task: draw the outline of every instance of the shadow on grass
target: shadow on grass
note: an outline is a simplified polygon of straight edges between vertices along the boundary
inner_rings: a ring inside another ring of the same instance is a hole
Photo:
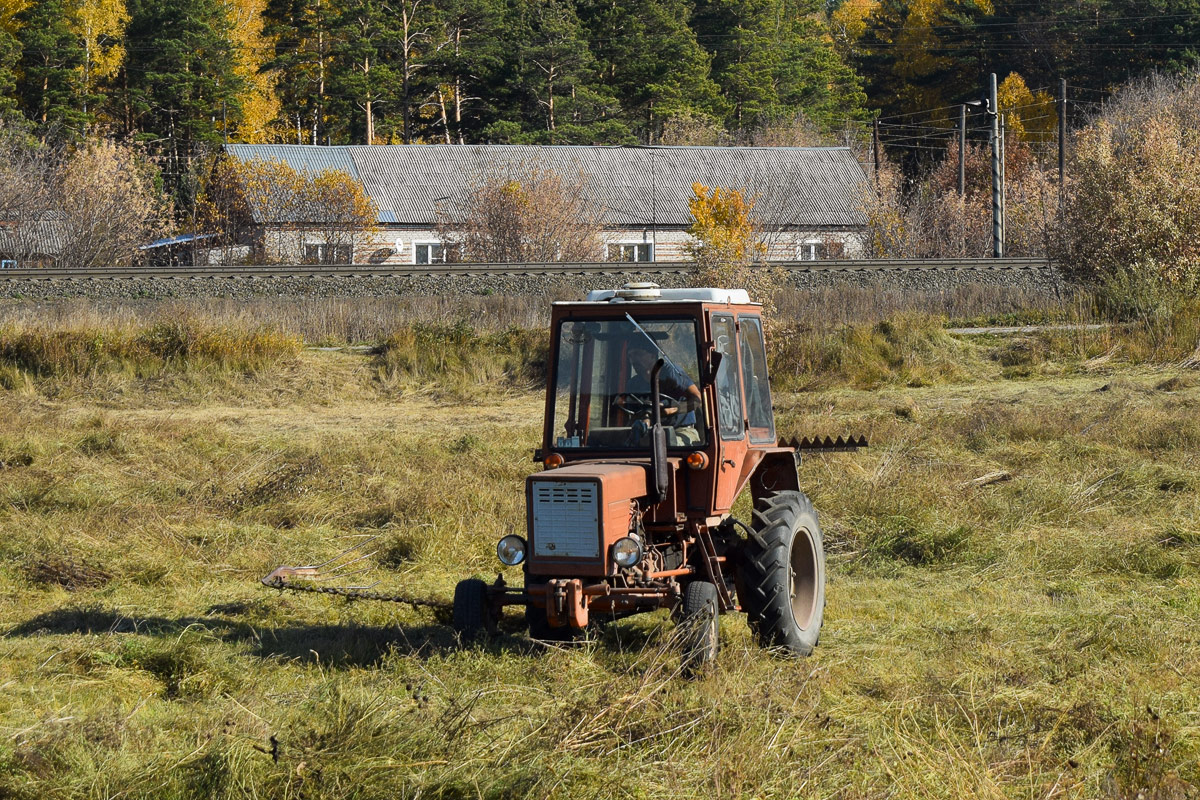
[[[383,626],[350,624],[282,625],[255,625],[227,616],[185,616],[176,618],[132,615],[101,607],[60,608],[38,615],[11,628],[5,636],[24,637],[57,634],[136,634],[159,637],[178,636],[189,630],[206,633],[228,643],[252,643],[252,654],[265,658],[274,658],[348,668],[374,666],[390,653],[428,658],[476,646],[463,643],[449,626],[436,624]],[[522,654],[536,653],[537,646],[514,629],[510,621],[506,620],[499,633],[481,645],[486,651]]]

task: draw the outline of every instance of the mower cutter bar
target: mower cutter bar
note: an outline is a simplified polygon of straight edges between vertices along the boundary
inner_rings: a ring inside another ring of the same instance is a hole
[[[801,452],[849,452],[868,447],[868,441],[866,437],[861,435],[856,437],[852,435],[844,438],[840,435],[835,439],[827,436],[823,438],[818,437],[797,439],[793,437],[790,441],[782,441],[781,444]]]

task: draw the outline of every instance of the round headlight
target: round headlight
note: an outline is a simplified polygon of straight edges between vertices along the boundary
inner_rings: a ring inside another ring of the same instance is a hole
[[[620,539],[612,545],[612,559],[620,567],[625,568],[633,566],[641,560],[642,554],[642,546],[636,539],[627,536]]]
[[[515,566],[521,564],[525,559],[527,546],[526,542],[522,537],[515,535],[508,535],[499,540],[497,547],[497,556],[502,563],[509,566]]]

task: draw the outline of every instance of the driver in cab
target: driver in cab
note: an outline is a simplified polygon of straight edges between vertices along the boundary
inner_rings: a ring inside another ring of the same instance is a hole
[[[664,364],[659,374],[660,390],[664,400],[662,411],[664,425],[673,427],[679,444],[684,445],[700,443],[701,438],[696,429],[696,410],[703,407],[702,394],[691,378],[668,359]],[[628,357],[634,372],[637,389],[648,396],[651,388],[650,376],[659,355],[648,342],[635,341],[628,347]],[[639,439],[648,429],[648,424],[639,420],[634,426],[635,436]]]

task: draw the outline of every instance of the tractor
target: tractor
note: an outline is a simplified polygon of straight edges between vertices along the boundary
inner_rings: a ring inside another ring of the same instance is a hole
[[[818,515],[798,483],[800,451],[852,450],[867,444],[864,438],[779,442],[773,417],[761,305],[751,302],[746,291],[708,288],[661,289],[653,284],[626,284],[622,289],[591,291],[584,301],[553,304],[543,439],[533,458],[543,467],[524,482],[527,512],[524,532],[505,535],[496,546],[501,564],[523,568],[523,587],[471,578],[457,583],[451,621],[463,638],[473,639],[494,630],[505,605],[522,606],[533,639],[569,641],[590,625],[656,609],[669,608],[683,624],[684,667],[694,671],[716,658],[719,614],[743,610],[759,643],[780,653],[806,657],[818,643],[825,604],[826,566]],[[753,500],[752,518],[743,522],[730,514],[736,499],[747,488]]]
[[[531,637],[541,641],[572,640],[590,625],[658,609],[669,609],[681,623],[685,671],[696,672],[717,657],[719,614],[743,611],[759,643],[781,654],[808,656],[818,642],[825,603],[825,556],[816,511],[798,484],[801,452],[848,451],[867,446],[865,437],[779,441],[773,417],[761,305],[751,302],[746,291],[710,288],[662,289],[651,283],[630,283],[620,289],[591,291],[584,301],[554,303],[542,441],[533,458],[544,468],[525,480],[526,514],[525,532],[502,536],[495,551],[502,565],[523,568],[523,587],[510,586],[500,574],[492,584],[474,577],[457,583],[452,603],[373,591],[371,587],[328,587],[318,582],[355,574],[345,570],[370,556],[349,550],[320,565],[278,568],[261,580],[268,587],[438,607],[449,605],[453,627],[469,642],[495,631],[505,606],[522,606]],[[754,504],[750,521],[732,516],[735,500],[748,488]]]

